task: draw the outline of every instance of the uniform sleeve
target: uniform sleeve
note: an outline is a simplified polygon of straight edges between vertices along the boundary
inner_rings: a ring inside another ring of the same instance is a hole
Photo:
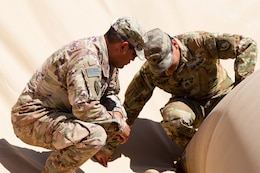
[[[101,100],[101,104],[105,106],[108,111],[116,111],[120,112],[123,116],[124,120],[127,118],[125,109],[124,108],[118,96],[119,90],[120,92],[120,87],[118,77],[118,69],[115,68],[110,70],[113,71],[111,76],[111,80],[105,93],[102,97]],[[118,148],[120,144],[116,137],[117,133],[115,131],[109,130],[109,133],[108,133],[106,145],[102,147],[101,151],[106,155],[108,156],[112,156],[112,155],[117,148]],[[121,121],[120,120],[119,124],[119,128],[124,125],[123,124],[124,122]],[[122,123],[121,125],[120,123],[121,122]]]
[[[239,83],[241,81],[249,75],[254,72],[255,67],[257,59],[257,45],[255,41],[249,37],[245,37],[241,35],[222,33],[197,32],[195,32],[185,36],[187,37],[186,42],[189,48],[192,49],[197,46],[198,47],[204,47],[209,53],[213,58],[224,59],[235,59],[234,63],[235,79],[235,83]]]
[[[72,106],[72,112],[75,117],[83,121],[94,122],[100,122],[110,120],[111,116],[104,106],[100,102],[101,94],[101,69],[97,62],[96,64],[97,58],[93,54],[85,53],[85,50],[79,50],[81,51],[72,55],[73,57],[68,65],[67,82],[67,86],[69,101]]]
[[[132,125],[137,117],[142,108],[152,95],[155,86],[151,85],[152,81],[149,76],[150,76],[148,71],[147,73],[146,65],[144,65],[141,69],[134,77],[128,87],[125,94],[124,108],[119,108],[119,106],[113,106],[111,107],[113,104],[105,104],[111,106],[108,109],[109,110],[113,109],[115,111],[119,109],[124,110],[125,107],[125,109],[127,117],[127,124]],[[113,133],[112,134],[108,136],[106,145],[100,150],[108,156],[111,156],[118,147],[120,144],[117,140],[116,135],[117,134]],[[115,86],[120,86],[115,84],[117,80],[113,80],[110,84],[111,85],[108,90],[108,94],[109,93],[106,97],[112,97],[114,92],[119,92],[119,90],[115,89]]]
[[[114,68],[110,71],[113,71],[111,77],[111,81],[110,81],[107,89],[104,95],[102,96],[101,100],[101,104],[105,106],[108,111],[115,111],[120,112],[123,116],[125,120],[126,118],[126,112],[124,108],[118,95],[118,94],[120,91],[120,86],[118,78],[118,74],[119,72],[117,68]]]
[[[246,37],[241,37],[241,39],[238,45],[237,54],[237,56],[234,64],[235,76],[235,83],[238,83],[254,72],[257,59],[257,45],[255,41],[250,38]]]
[[[132,125],[139,114],[143,107],[146,103],[151,97],[153,93],[155,87],[152,83],[151,72],[148,70],[147,61],[136,74],[130,83],[126,91],[125,96],[124,104],[123,104],[127,113],[127,124]]]
[[[235,79],[235,83],[238,83],[254,72],[255,67],[257,59],[257,45],[255,41],[253,39],[239,35],[223,34],[217,34],[216,37],[216,41],[217,49],[219,56],[220,59],[225,59],[230,58],[235,59],[234,63]]]

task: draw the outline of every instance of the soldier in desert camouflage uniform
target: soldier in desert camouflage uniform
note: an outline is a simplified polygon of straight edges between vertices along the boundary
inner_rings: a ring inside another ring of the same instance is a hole
[[[257,46],[255,41],[247,37],[240,35],[203,32],[204,31],[186,33],[172,37],[157,28],[152,30],[147,33],[148,40],[144,52],[147,60],[133,78],[126,91],[124,105],[128,117],[127,121],[130,126],[132,125],[147,101],[151,98],[153,91],[157,87],[172,95],[169,101],[160,111],[163,119],[161,124],[168,136],[184,149],[205,118],[216,105],[230,90],[254,71],[257,58]],[[234,59],[235,82],[233,82],[219,61],[222,59]]]
[[[114,21],[110,28],[104,36],[95,36],[74,41],[53,53],[36,72],[32,77],[21,94],[18,100],[12,108],[12,122],[15,134],[24,142],[31,145],[43,147],[47,149],[53,150],[46,162],[43,172],[68,173],[75,172],[82,164],[93,156],[103,147],[103,151],[106,151],[105,143],[116,139],[122,143],[126,142],[130,133],[130,129],[125,121],[126,117],[126,113],[118,97],[119,90],[118,73],[118,68],[122,68],[137,56],[143,56],[143,48],[145,40],[145,33],[136,20],[130,17],[122,17]],[[98,156],[97,161],[102,162]]]

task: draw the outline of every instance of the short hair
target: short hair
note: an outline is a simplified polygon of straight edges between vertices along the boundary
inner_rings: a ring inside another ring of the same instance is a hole
[[[114,30],[115,29],[111,26],[109,30],[105,33],[105,37],[106,37],[109,43],[113,43],[122,42],[125,40]]]

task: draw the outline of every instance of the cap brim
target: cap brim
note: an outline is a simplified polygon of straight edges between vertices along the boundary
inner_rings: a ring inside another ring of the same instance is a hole
[[[145,60],[144,50],[142,49],[143,50],[139,50],[135,49],[136,54],[139,59],[143,61],[144,60]]]
[[[172,53],[170,52],[167,56],[167,58],[164,58],[159,64],[155,65],[153,65],[149,63],[149,67],[152,73],[157,74],[161,73],[168,69],[172,64]]]

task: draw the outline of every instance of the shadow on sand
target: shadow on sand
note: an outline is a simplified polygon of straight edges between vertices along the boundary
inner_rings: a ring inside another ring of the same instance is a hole
[[[173,161],[176,160],[181,153],[181,149],[173,142],[169,139],[160,125],[160,123],[145,119],[138,118],[131,129],[131,134],[127,143],[120,146],[116,151],[113,156],[112,160],[120,159],[121,155],[129,157],[130,161],[130,166],[133,172],[143,172],[148,169],[152,168],[157,170],[161,172],[169,170],[174,170],[173,165]],[[46,160],[50,153],[51,152],[41,152],[26,148],[22,148],[18,146],[13,145],[9,143],[4,139],[0,139],[0,162],[9,172],[14,173],[20,172],[29,173],[35,173],[40,172],[43,168]],[[80,168],[76,173],[85,173]]]

